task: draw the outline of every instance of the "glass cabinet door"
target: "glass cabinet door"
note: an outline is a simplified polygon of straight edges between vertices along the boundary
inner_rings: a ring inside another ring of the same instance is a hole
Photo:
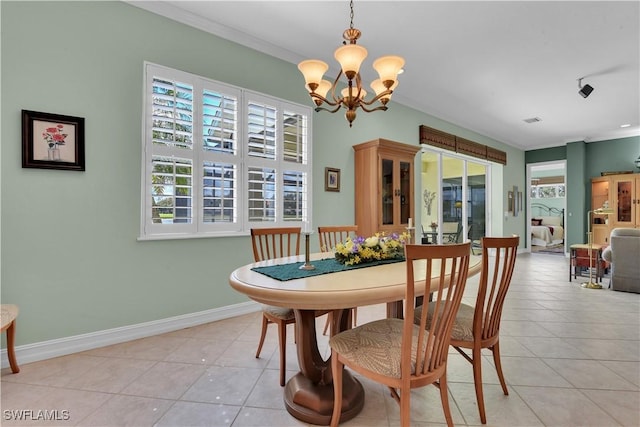
[[[397,192],[393,184],[393,160],[389,159],[382,159],[381,164],[382,173],[381,174],[381,188],[382,190],[381,195],[382,199],[381,203],[382,209],[382,225],[389,225],[393,224],[394,199],[397,193]]]
[[[412,197],[411,190],[412,163],[401,161],[399,163],[399,192],[400,224],[407,224],[410,217],[412,218],[410,198]]]
[[[614,217],[614,221],[617,225],[632,226],[634,219],[632,209],[632,203],[634,191],[634,178],[619,178],[614,181],[614,211],[615,209]]]
[[[381,185],[382,225],[397,226],[408,223],[408,219],[412,217],[411,211],[412,183],[412,163],[391,156],[390,158],[381,158]]]

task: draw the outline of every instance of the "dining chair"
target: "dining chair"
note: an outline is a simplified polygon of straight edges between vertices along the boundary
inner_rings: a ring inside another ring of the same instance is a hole
[[[255,262],[276,258],[290,256],[299,255],[300,247],[300,237],[301,227],[281,227],[277,228],[251,228],[252,245]],[[262,329],[259,343],[255,357],[258,358],[262,349],[266,335],[268,325],[273,323],[278,326],[280,361],[280,385],[285,386],[286,362],[286,332],[287,324],[295,324],[295,317],[292,309],[262,304]]]
[[[461,238],[462,236],[463,226],[461,220],[456,223],[443,223],[443,233],[449,225],[450,232],[446,233],[446,236],[443,235],[443,238],[446,243],[458,243],[462,242]]]
[[[474,237],[474,224],[470,224],[468,228],[467,238],[471,243],[471,251],[472,255],[481,255],[482,250],[481,249],[481,240],[472,238]]]
[[[344,242],[349,237],[354,237],[357,233],[358,229],[357,225],[346,225],[342,226],[318,226],[318,233],[321,252],[332,252],[338,243]],[[323,335],[326,335],[328,329],[332,321],[333,316],[331,311],[329,312],[325,324],[323,331]],[[353,326],[356,326],[357,316],[357,307],[354,307],[351,312]]]
[[[481,238],[482,264],[479,286],[475,305],[461,304],[453,326],[451,344],[466,360],[472,363],[476,396],[481,422],[486,425],[486,417],[484,401],[481,368],[482,361],[481,352],[483,348],[491,350],[496,370],[504,395],[508,395],[508,391],[502,370],[501,364],[499,342],[499,330],[502,311],[505,299],[513,274],[519,241],[518,235],[510,237],[485,237]],[[422,308],[417,308],[414,321],[418,322],[418,315],[422,312]],[[430,313],[427,323],[428,328],[433,317]],[[430,302],[428,310],[431,314],[433,303]],[[466,352],[470,350],[471,356]]]
[[[346,225],[342,226],[318,226],[318,233],[321,252],[331,252],[337,244],[345,241],[347,237],[352,237],[357,235],[358,229],[357,225]]]
[[[470,254],[470,243],[439,245],[406,245],[406,281],[404,319],[389,318],[373,321],[339,333],[330,338],[332,372],[334,387],[334,405],[330,426],[338,426],[342,401],[342,374],[345,366],[361,375],[388,386],[392,396],[400,405],[402,427],[410,427],[410,407],[411,389],[431,384],[439,388],[444,413],[448,426],[453,425],[448,399],[446,372],[448,351],[453,323],[461,301],[467,278]],[[439,321],[432,327],[426,328],[427,312],[423,311],[419,324],[414,324],[415,298],[428,293],[433,293],[434,313]]]

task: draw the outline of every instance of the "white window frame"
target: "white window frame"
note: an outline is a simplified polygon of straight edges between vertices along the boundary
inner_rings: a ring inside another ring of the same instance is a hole
[[[293,226],[304,226],[304,222],[311,223],[312,177],[312,108],[199,76],[148,62],[144,62],[143,123],[141,182],[141,216],[139,240],[176,239],[248,235],[251,228]],[[193,87],[193,107],[192,150],[154,145],[152,141],[153,107],[153,84],[154,76],[187,83]],[[173,156],[192,159],[192,181],[191,196],[192,222],[183,224],[153,223],[151,204],[152,174],[153,168],[152,159],[154,155]],[[203,126],[202,95],[204,88],[237,97],[237,114],[236,151],[234,155],[203,150],[202,130]],[[231,222],[203,222],[203,166],[205,161],[235,165],[235,220]],[[250,101],[266,104],[276,109],[275,159],[264,159],[249,155],[247,115],[247,106]],[[274,221],[249,221],[248,204],[248,168],[257,166],[276,169],[275,201],[276,207]],[[284,160],[284,110],[302,116],[306,125],[306,132],[302,135],[303,145],[302,159],[300,163]],[[300,172],[303,176],[302,212],[299,218],[285,220],[282,196],[283,192],[283,171]]]
[[[556,184],[541,184],[530,187],[535,189],[535,195],[533,191],[530,191],[530,198],[535,199],[541,200],[556,199],[564,199],[566,196],[566,185],[563,183]],[[542,187],[553,187],[555,190],[555,197],[540,197]],[[558,195],[562,189],[563,196]]]
[[[466,155],[438,148],[425,144],[421,144],[421,154],[429,152],[436,155],[438,160],[437,180],[438,189],[443,188],[443,180],[445,164],[444,158],[446,157],[463,162],[462,175],[462,189],[461,200],[467,200],[468,163],[471,162],[483,165],[485,169],[485,235],[488,236],[492,235],[492,225],[493,217],[491,212],[492,200],[494,196],[492,193],[492,182],[493,168],[501,165],[496,165],[489,161]],[[440,193],[437,198],[437,224],[443,224],[443,199]],[[463,242],[468,241],[468,226],[467,221],[463,221]],[[461,212],[462,218],[467,218],[467,203],[463,203]],[[438,242],[442,242],[443,227],[438,227]],[[422,195],[423,188],[420,188],[419,194]],[[416,200],[423,200],[421,197]]]

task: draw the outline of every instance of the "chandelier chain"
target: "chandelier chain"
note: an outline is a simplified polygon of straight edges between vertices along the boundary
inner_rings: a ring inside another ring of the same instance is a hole
[[[354,27],[353,23],[354,13],[353,0],[350,0],[350,28],[353,29]]]

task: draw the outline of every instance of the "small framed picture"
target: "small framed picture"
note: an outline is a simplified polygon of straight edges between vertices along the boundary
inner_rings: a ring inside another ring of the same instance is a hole
[[[85,151],[84,128],[84,118],[26,110],[22,110],[22,168],[58,169],[62,170],[85,171]]]
[[[325,167],[325,191],[329,191],[340,192],[340,169]]]

